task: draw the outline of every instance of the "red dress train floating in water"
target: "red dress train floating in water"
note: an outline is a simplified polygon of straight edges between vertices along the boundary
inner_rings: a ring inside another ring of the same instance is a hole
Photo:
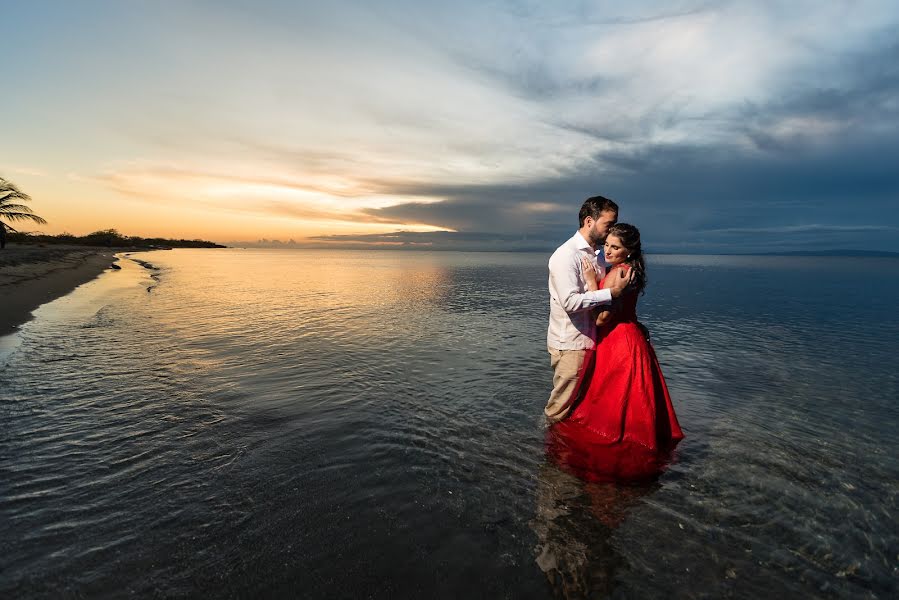
[[[623,296],[613,312],[611,321],[598,328],[596,347],[587,354],[577,387],[574,393],[579,399],[569,417],[550,428],[547,439],[547,450],[562,466],[589,480],[623,481],[647,479],[658,475],[667,463],[672,449],[684,436],[678,422],[662,372],[653,348],[645,336],[636,316],[637,292]]]

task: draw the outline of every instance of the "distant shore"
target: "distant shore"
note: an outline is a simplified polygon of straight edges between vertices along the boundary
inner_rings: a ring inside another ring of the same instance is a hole
[[[20,325],[30,320],[32,312],[41,305],[67,294],[80,285],[95,278],[114,263],[116,253],[135,249],[117,248],[95,248],[80,246],[42,246],[10,244],[0,252],[0,306],[0,336],[14,333]]]

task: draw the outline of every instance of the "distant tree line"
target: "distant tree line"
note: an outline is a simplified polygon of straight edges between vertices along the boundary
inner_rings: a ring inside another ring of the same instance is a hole
[[[31,197],[7,179],[0,177],[0,250],[9,242],[28,244],[58,244],[92,246],[154,248],[168,247],[207,248],[221,248],[226,247],[211,242],[197,239],[193,240],[156,238],[145,238],[124,235],[113,229],[99,230],[84,236],[78,236],[68,233],[50,235],[17,231],[10,223],[28,221],[39,224],[47,224],[46,220],[34,213],[26,203],[31,201]]]
[[[224,246],[211,242],[197,239],[193,240],[157,238],[147,238],[124,235],[114,229],[107,229],[98,231],[82,236],[78,236],[68,233],[53,235],[23,232],[7,232],[7,241],[15,243],[30,244],[42,244],[49,245],[58,244],[107,247],[170,248],[223,248]]]

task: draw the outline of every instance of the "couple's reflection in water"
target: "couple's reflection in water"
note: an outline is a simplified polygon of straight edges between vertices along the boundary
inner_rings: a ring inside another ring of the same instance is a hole
[[[563,598],[607,597],[613,594],[618,576],[627,566],[626,560],[616,552],[613,540],[615,531],[643,498],[659,488],[658,478],[670,460],[671,453],[650,451],[641,446],[595,444],[561,422],[546,431],[546,457],[539,471],[536,517],[531,524],[537,538],[536,563],[548,578],[555,596]]]

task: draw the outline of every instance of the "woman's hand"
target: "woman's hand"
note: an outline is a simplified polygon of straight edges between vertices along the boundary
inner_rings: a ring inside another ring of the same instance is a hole
[[[581,260],[585,284],[587,291],[594,291],[598,289],[597,272],[593,263],[588,257],[582,256]]]
[[[635,277],[635,271],[631,269],[618,268],[609,272],[606,278],[604,287],[610,290],[613,298],[618,298],[623,294],[633,289],[636,282]]]

